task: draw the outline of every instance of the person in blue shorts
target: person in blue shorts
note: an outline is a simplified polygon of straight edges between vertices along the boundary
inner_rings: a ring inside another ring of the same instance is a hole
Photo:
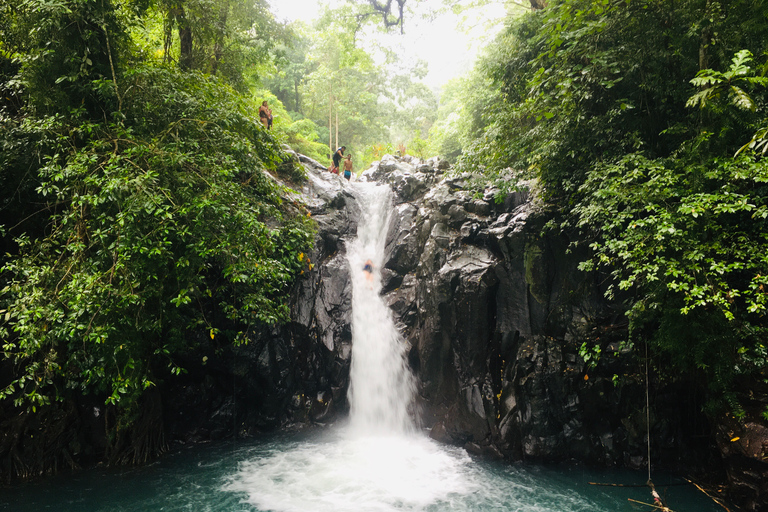
[[[351,178],[352,168],[352,165],[353,167],[351,154],[349,154],[345,157],[344,164],[344,177],[348,180],[352,179]]]

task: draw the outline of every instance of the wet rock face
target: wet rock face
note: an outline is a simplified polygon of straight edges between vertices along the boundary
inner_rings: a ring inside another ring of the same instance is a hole
[[[201,347],[182,362],[190,373],[165,387],[165,424],[171,441],[196,442],[235,435],[247,435],[295,424],[330,423],[348,411],[346,392],[348,387],[351,346],[351,285],[346,257],[346,244],[355,237],[360,210],[348,182],[307,157],[294,154],[308,172],[308,179],[296,193],[296,198],[308,208],[318,227],[314,248],[307,258],[312,265],[295,285],[290,301],[291,321],[286,325],[252,333],[248,343],[237,347],[221,346],[203,337],[193,345]]]
[[[551,216],[527,191],[511,194],[498,204],[491,190],[481,197],[466,189],[464,177],[444,174],[439,161],[420,162],[412,159],[387,157],[364,173],[362,179],[390,183],[397,194],[394,215],[387,238],[383,293],[409,346],[409,361],[418,379],[422,421],[436,439],[465,446],[470,451],[517,459],[555,461],[574,459],[597,464],[644,467],[646,462],[645,382],[640,362],[618,342],[627,339],[623,310],[605,301],[598,277],[580,272],[576,267],[585,255],[567,251],[570,242],[564,235],[544,230]],[[651,419],[651,438],[660,453],[653,463],[673,466],[691,446],[684,439],[692,417],[703,422],[694,399],[679,398],[671,402],[659,401]],[[579,353],[583,343],[595,355],[590,366]],[[678,395],[680,389],[657,389],[656,394]]]
[[[587,255],[569,250],[567,235],[544,229],[554,213],[544,210],[529,193],[513,193],[497,204],[490,192],[480,199],[465,189],[462,177],[444,176],[440,161],[423,162],[387,157],[364,174],[365,178],[390,183],[398,197],[387,241],[383,293],[410,348],[409,361],[418,379],[423,423],[438,440],[462,445],[473,453],[536,461],[576,460],[603,465],[647,469],[647,439],[650,432],[653,466],[691,473],[692,468],[724,468],[740,502],[752,510],[768,510],[768,428],[756,413],[753,421],[714,421],[720,453],[713,447],[711,420],[702,414],[701,392],[686,382],[659,382],[652,372],[647,382],[643,360],[625,346],[627,321],[620,305],[606,302],[599,276],[579,272],[578,265]],[[651,397],[649,416],[646,407],[646,385]]]
[[[298,373],[292,383],[292,398],[287,417],[289,421],[329,422],[348,411],[346,394],[349,383],[349,372],[351,349],[351,284],[346,253],[347,244],[355,238],[361,210],[347,180],[326,170],[314,161],[301,157],[309,178],[301,193],[301,200],[309,206],[318,228],[314,250],[309,256],[313,266],[296,287],[291,299],[292,322],[281,331],[291,348]]]
[[[768,427],[759,415],[764,411],[765,404],[756,400],[744,420],[738,420],[731,415],[724,415],[716,419],[715,438],[723,459],[732,493],[746,510],[768,511]]]

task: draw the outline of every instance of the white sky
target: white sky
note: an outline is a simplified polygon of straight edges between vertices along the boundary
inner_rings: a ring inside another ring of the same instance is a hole
[[[458,28],[461,21],[458,16],[448,13],[441,16],[430,22],[413,15],[405,19],[405,35],[400,37],[398,32],[389,36],[401,49],[401,58],[407,62],[415,62],[418,58],[429,62],[429,73],[424,82],[432,88],[438,87],[454,77],[463,74],[471,68],[478,50],[493,34],[475,29],[470,36]],[[310,23],[319,16],[321,2],[314,0],[271,0],[272,9],[278,19],[294,21],[299,20]],[[486,20],[503,16],[504,12],[503,0],[486,8],[476,14]],[[329,0],[334,5],[340,5],[342,0]],[[439,5],[438,0],[431,0],[432,5]]]
[[[299,20],[309,23],[318,16],[320,3],[314,0],[270,0],[270,4],[273,12],[278,19],[283,19],[292,21]]]

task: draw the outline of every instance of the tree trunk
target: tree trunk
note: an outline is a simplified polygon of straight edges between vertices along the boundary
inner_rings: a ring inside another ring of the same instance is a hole
[[[701,70],[709,68],[708,50],[712,36],[712,25],[705,25],[702,30],[700,35],[699,54],[699,69]],[[705,6],[704,19],[712,19],[712,3],[708,0]]]
[[[333,83],[331,79],[330,85],[329,108],[329,148],[331,159],[334,153],[333,144],[332,119],[333,103],[333,94],[332,85]]]
[[[294,79],[295,104],[295,111],[299,113],[303,112],[302,111],[301,106],[301,100],[299,92],[299,81]]]
[[[229,9],[229,3],[225,2],[221,8],[218,22],[216,27],[217,31],[216,39],[214,47],[214,57],[211,66],[211,74],[216,75],[223,54],[224,46],[224,40]]]
[[[178,29],[180,44],[179,67],[184,70],[190,70],[193,66],[193,57],[192,53],[193,47],[191,26],[186,17],[182,2],[173,8],[173,13]]]

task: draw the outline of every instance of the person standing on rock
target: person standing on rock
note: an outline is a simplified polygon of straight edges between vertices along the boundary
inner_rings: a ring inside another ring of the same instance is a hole
[[[353,166],[351,154],[350,154],[348,155],[347,155],[344,161],[344,177],[348,180],[352,179],[351,178],[352,168]]]
[[[260,120],[266,129],[271,129],[272,125],[273,118],[271,109],[268,106],[268,102],[265,100],[259,108],[259,112]]]
[[[332,158],[333,162],[333,167],[331,172],[338,174],[341,161],[344,155],[344,152],[346,148],[345,146],[341,146],[341,147],[337,149]]]

